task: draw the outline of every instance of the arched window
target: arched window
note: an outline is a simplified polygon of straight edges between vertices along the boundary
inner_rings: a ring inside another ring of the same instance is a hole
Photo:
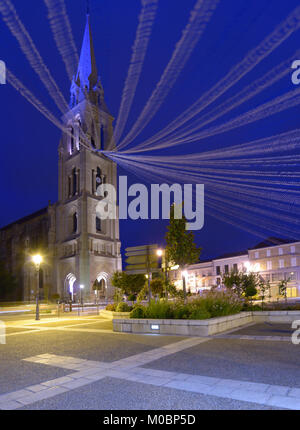
[[[68,197],[70,197],[72,193],[71,184],[71,176],[69,176],[68,179]]]
[[[100,168],[98,167],[97,166],[96,182],[96,188],[100,185],[102,184],[102,173]]]
[[[73,215],[73,233],[76,233],[77,231],[78,223],[77,214],[76,211]]]
[[[73,193],[71,194],[75,195],[77,191],[77,175],[76,168],[73,168],[72,172],[73,180]]]
[[[104,150],[105,143],[104,140],[104,127],[105,126],[101,125],[100,132],[100,150]]]
[[[96,232],[101,232],[101,220],[97,215],[96,220]]]
[[[71,155],[74,151],[74,145],[75,141],[74,136],[74,130],[72,126],[71,128]]]

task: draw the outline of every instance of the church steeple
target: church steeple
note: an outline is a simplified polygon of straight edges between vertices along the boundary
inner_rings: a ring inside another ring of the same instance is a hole
[[[87,87],[91,91],[97,83],[98,79],[98,75],[96,62],[94,49],[89,14],[87,14],[85,31],[81,51],[80,58],[77,71],[75,80],[78,86],[83,88]]]
[[[70,107],[72,108],[85,99],[87,99],[94,104],[100,104],[101,100],[103,103],[103,90],[98,73],[93,42],[91,27],[90,22],[89,7],[87,4],[87,12],[86,23],[77,72],[73,78],[70,91],[71,93]]]

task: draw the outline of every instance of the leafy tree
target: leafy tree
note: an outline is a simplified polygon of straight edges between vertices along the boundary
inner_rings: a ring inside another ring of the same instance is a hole
[[[266,294],[267,289],[267,285],[265,280],[261,277],[260,278],[258,284],[262,306],[262,311],[264,307],[264,302]]]
[[[163,294],[164,290],[164,281],[162,278],[158,277],[154,279],[153,278],[150,284],[150,286],[151,290],[154,295],[158,295],[160,296]]]
[[[166,251],[167,261],[171,261],[178,265],[182,272],[183,272],[188,265],[195,263],[199,260],[201,249],[194,243],[194,234],[191,232],[186,230],[186,219],[182,213],[182,218],[176,219],[176,213],[178,209],[174,204],[171,206],[170,217],[170,221],[166,235],[166,244],[167,242]],[[182,274],[184,300],[186,303],[186,283],[185,276]]]
[[[285,302],[287,302],[287,287],[289,280],[290,282],[290,277],[288,280],[284,280],[280,281],[280,283],[278,285],[279,291],[279,295],[285,298]]]
[[[142,274],[129,274],[125,272],[115,272],[112,277],[112,281],[111,281],[113,286],[120,289],[124,294],[129,295],[133,294],[136,295],[141,291],[145,284],[146,279],[144,275]]]
[[[246,298],[251,299],[251,303],[252,302],[252,298],[257,294],[258,276],[258,274],[254,273],[250,273],[248,274],[244,274],[243,279],[243,292]]]
[[[228,273],[224,273],[222,277],[222,281],[226,288],[232,290],[239,296],[241,296],[243,292],[244,273],[240,271],[232,270]]]
[[[232,270],[229,274],[224,274],[222,280],[224,285],[229,289],[233,290],[239,297],[243,295],[247,298],[251,298],[257,294],[257,288],[259,279],[257,273],[251,273],[247,274],[241,271]]]
[[[5,301],[14,301],[18,298],[18,294],[19,294],[17,282],[15,278],[7,271],[3,262],[0,262],[0,300]]]
[[[270,282],[268,279],[266,282],[266,291],[268,295],[269,301],[271,301],[272,296],[271,291],[271,287]]]

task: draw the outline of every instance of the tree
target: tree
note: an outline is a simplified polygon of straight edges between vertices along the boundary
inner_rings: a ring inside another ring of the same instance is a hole
[[[244,273],[236,270],[231,270],[230,273],[224,273],[222,277],[222,281],[228,290],[229,289],[233,290],[238,296],[241,296],[243,292]]]
[[[262,277],[260,277],[258,285],[260,293],[261,300],[262,306],[262,311],[264,307],[265,294],[266,296],[267,285],[265,281]]]
[[[17,298],[19,292],[18,291],[18,286],[15,278],[6,270],[3,262],[0,262],[0,300],[5,301],[15,301]]]
[[[233,290],[238,296],[244,295],[247,298],[251,298],[257,294],[258,279],[258,274],[252,273],[247,274],[241,271],[232,270],[229,274],[223,274],[222,281],[226,288]]]
[[[141,291],[145,284],[146,279],[144,274],[129,274],[125,272],[115,272],[112,277],[112,281],[111,281],[113,286],[120,289],[124,294],[129,295],[133,294],[136,295]]]
[[[280,283],[278,285],[279,291],[279,295],[285,298],[285,302],[287,302],[287,287],[289,280],[290,282],[290,277],[289,279],[280,281]]]
[[[153,278],[150,284],[150,286],[151,290],[154,295],[159,295],[159,296],[163,294],[164,290],[164,281],[162,278],[158,277],[154,279]]]
[[[186,230],[186,219],[183,214],[181,218],[177,219],[175,216],[178,211],[178,207],[173,204],[170,211],[170,223],[167,228],[168,230],[166,234],[166,251],[167,260],[174,262],[174,264],[178,265],[182,272],[182,277],[184,300],[186,303],[186,280],[183,272],[188,265],[195,263],[199,260],[201,249],[194,243],[194,234],[191,232]]]
[[[248,274],[244,274],[243,279],[243,292],[246,298],[248,299],[250,298],[252,304],[252,299],[257,293],[258,278],[258,274],[254,273],[250,273]]]

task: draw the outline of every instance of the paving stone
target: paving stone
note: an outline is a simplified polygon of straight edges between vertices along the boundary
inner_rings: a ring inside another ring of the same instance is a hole
[[[68,390],[62,387],[51,387],[46,390],[41,391],[18,399],[16,400],[22,405],[28,405],[36,402],[42,400],[56,396],[56,395],[64,393],[68,391]]]
[[[266,403],[267,405],[272,406],[280,407],[295,410],[300,410],[300,399],[295,398],[287,396],[281,396],[273,395]]]
[[[47,381],[42,383],[42,385],[44,385],[50,387],[62,385],[63,383],[72,381],[75,380],[70,377],[66,376],[65,376],[63,377],[62,377]]]
[[[21,404],[16,402],[17,401],[8,401],[4,403],[1,403],[0,406],[0,410],[14,410],[22,406]]]
[[[25,389],[23,389],[21,390],[15,391],[13,392],[1,395],[0,396],[0,404],[11,400],[15,400],[19,398],[23,397],[29,394],[29,395],[32,394],[29,390]]]
[[[300,399],[300,389],[298,388],[293,388],[289,391],[288,396],[295,397]]]
[[[167,387],[188,391],[195,392],[203,394],[207,394],[211,389],[212,388],[207,385],[201,384],[197,384],[190,382],[178,380],[172,380],[163,386]]]
[[[35,385],[27,387],[27,389],[33,392],[38,392],[44,390],[48,388],[46,385],[38,384],[36,385]]]
[[[251,391],[243,389],[236,389],[238,390],[233,390],[230,394],[230,398],[237,400],[246,401],[251,401],[260,404],[266,404],[266,402],[271,398],[270,394],[263,393]]]
[[[85,385],[91,383],[91,380],[89,380],[85,378],[78,378],[80,379],[72,380],[72,381],[61,384],[61,387],[70,389],[74,389]]]
[[[186,379],[187,382],[197,383],[206,385],[210,385],[210,386],[214,385],[214,386],[221,381],[220,379],[216,378],[203,376],[193,375],[188,375],[188,377]]]
[[[270,385],[265,392],[273,395],[286,396],[290,390],[290,387],[280,386],[275,386]]]

